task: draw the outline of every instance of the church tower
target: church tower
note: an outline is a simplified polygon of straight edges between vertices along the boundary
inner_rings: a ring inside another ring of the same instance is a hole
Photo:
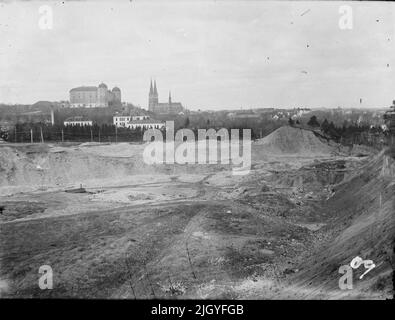
[[[154,101],[155,105],[158,105],[159,103],[158,99],[158,95],[156,83],[156,79],[154,82]]]
[[[153,98],[153,91],[152,78],[150,84],[149,97],[148,110],[151,111],[153,111],[153,105],[154,107]]]
[[[154,81],[154,87],[152,84],[152,78],[150,84],[149,99],[148,110],[154,112],[155,110],[155,106],[159,105],[158,104],[158,94],[156,85],[156,81]]]

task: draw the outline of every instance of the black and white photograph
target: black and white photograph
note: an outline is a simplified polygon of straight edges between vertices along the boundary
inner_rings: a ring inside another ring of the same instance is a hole
[[[242,301],[262,300],[393,300],[395,218],[395,2],[361,1],[155,0],[16,1],[0,1],[0,300],[112,300],[153,302],[146,313],[157,318],[186,318],[191,312],[203,319],[212,315],[241,315],[247,311]],[[180,301],[197,301],[193,310],[181,306]]]

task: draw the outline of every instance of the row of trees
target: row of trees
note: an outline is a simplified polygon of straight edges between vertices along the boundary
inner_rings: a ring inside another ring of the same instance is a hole
[[[124,128],[117,128],[113,125],[104,124],[100,125],[95,124],[92,126],[64,126],[41,123],[19,123],[15,125],[14,130],[10,130],[2,139],[12,142],[37,142],[45,141],[46,142],[86,142],[90,141],[95,142],[119,142],[142,141],[143,137],[143,131],[139,128],[134,129]]]
[[[217,130],[224,128],[228,130],[235,129],[239,129],[240,133],[244,129],[251,129],[251,139],[257,139],[262,138],[267,135],[274,131],[285,124],[286,124],[286,120],[280,121],[274,121],[268,118],[246,119],[241,118],[239,119],[228,119],[225,115],[221,118],[212,118],[200,116],[201,117],[186,117],[183,121],[179,121],[177,127],[177,121],[175,124],[176,129],[185,128],[189,128],[197,132],[197,129],[209,129],[211,128]]]
[[[105,124],[89,126],[71,126],[53,125],[46,123],[19,123],[15,125],[14,130],[4,131],[0,132],[0,138],[10,142],[38,142],[42,141],[49,142],[58,142],[62,141],[67,142],[86,142],[90,141],[97,142],[139,142],[143,140],[143,136],[144,130],[138,128],[134,129],[124,128],[117,128],[113,125]],[[326,118],[321,123],[314,114],[307,122],[306,126],[315,130],[319,130],[329,138],[344,144],[363,144],[372,145],[383,139],[387,133],[382,131],[381,127],[372,127],[355,123],[342,124],[344,126],[337,126],[331,121],[330,123]],[[223,120],[198,119],[198,121],[191,121],[189,117],[175,119],[175,131],[184,128],[190,128],[195,134],[197,138],[198,129],[213,129],[217,130],[224,128],[230,132],[231,129],[239,129],[241,139],[242,136],[242,129],[251,129],[251,138],[255,139],[263,137],[269,134],[284,124],[284,121],[272,121],[265,119],[241,119],[233,120],[229,119]],[[305,126],[298,120],[288,119],[290,125]]]
[[[36,142],[101,142],[139,142],[143,141],[144,130],[140,128],[133,129],[125,128],[120,128],[113,125],[104,124],[100,125],[95,124],[92,126],[67,126],[53,125],[46,123],[17,123],[13,130],[0,132],[0,137],[9,142],[23,143]],[[251,139],[256,139],[265,136],[277,128],[276,126],[267,126],[264,128],[259,128],[241,124],[225,127],[228,133],[230,138],[231,133],[231,129],[238,129],[240,139],[243,139],[243,129],[251,129]],[[218,130],[224,127],[208,127],[202,128],[192,127],[188,125],[180,126],[175,127],[175,132],[180,129],[187,128],[193,131],[196,138],[198,137],[198,129],[211,129]],[[163,128],[162,132],[164,140],[166,137],[166,132]]]
[[[362,144],[374,146],[375,145],[379,145],[388,141],[389,132],[384,130],[379,126],[370,126],[366,124],[350,123],[345,123],[341,126],[336,126],[332,121],[330,122],[326,119],[320,123],[317,117],[314,114],[307,123],[308,127],[319,130],[332,140],[339,142],[346,145],[355,144]],[[289,122],[290,125],[294,125],[299,124],[290,119]]]

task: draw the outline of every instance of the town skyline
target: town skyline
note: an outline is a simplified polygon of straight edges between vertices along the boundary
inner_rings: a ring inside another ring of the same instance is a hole
[[[150,78],[157,80],[160,100],[166,100],[170,90],[174,101],[180,101],[190,110],[213,108],[212,110],[268,107],[281,108],[299,107],[314,108],[357,108],[386,107],[394,97],[395,78],[394,69],[394,27],[392,23],[395,5],[391,3],[352,3],[354,21],[353,30],[341,30],[338,25],[340,4],[327,3],[281,2],[222,2],[198,1],[189,3],[171,2],[162,3],[149,1],[133,3],[80,2],[54,3],[47,2],[1,3],[0,19],[5,22],[0,26],[0,36],[5,40],[0,49],[0,99],[2,103],[31,104],[41,100],[55,101],[68,100],[69,90],[74,87],[104,82],[122,88],[123,100],[147,109]],[[41,4],[51,5],[53,12],[53,29],[41,31],[38,25],[38,9]]]

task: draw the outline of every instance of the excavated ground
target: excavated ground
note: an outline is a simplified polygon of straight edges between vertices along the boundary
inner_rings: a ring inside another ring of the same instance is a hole
[[[253,145],[253,165],[250,174],[236,177],[227,166],[177,165],[147,168],[139,159],[142,146],[125,144],[107,145],[0,147],[2,157],[0,205],[0,293],[3,297],[100,298],[159,298],[302,299],[332,299],[345,298],[384,299],[392,296],[392,255],[395,178],[394,160],[383,153],[366,157],[356,157],[337,152],[321,153],[333,149],[324,147],[308,134],[307,140],[319,146],[320,154],[306,154],[297,150],[293,154],[269,153],[260,142]],[[355,273],[353,290],[339,290],[339,266],[349,263],[357,254],[365,259],[372,259],[377,266],[362,280],[356,279],[363,267]],[[40,265],[50,265],[54,273],[54,290],[40,290],[38,284]],[[79,187],[81,183],[87,192],[70,193],[65,190]],[[281,143],[278,137],[269,137],[266,141]]]

